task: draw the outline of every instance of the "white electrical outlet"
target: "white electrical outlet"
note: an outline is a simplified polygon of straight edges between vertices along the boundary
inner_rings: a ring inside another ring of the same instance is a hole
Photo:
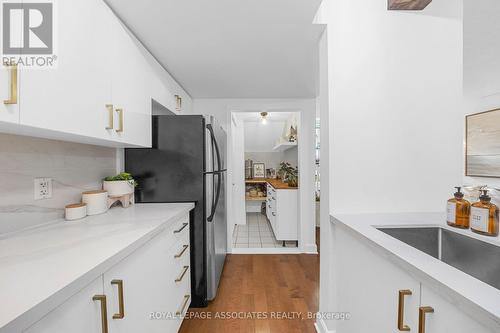
[[[37,200],[48,199],[52,197],[52,179],[50,178],[36,178],[34,181],[34,199]]]

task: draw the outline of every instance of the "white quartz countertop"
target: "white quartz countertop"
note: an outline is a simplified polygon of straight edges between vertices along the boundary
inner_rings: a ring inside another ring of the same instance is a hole
[[[106,214],[91,216],[81,220],[69,222],[61,221],[9,235],[7,238],[0,239],[0,299],[2,303],[0,314],[0,332],[18,332],[40,319],[50,311],[97,278],[103,273],[174,222],[186,215],[194,207],[194,203],[172,203],[168,204],[157,203],[153,204],[137,204],[126,209],[119,207],[112,208]]]
[[[468,230],[463,230],[450,227],[446,224],[446,213],[394,213],[392,214],[339,214],[332,216],[332,223],[345,227],[365,241],[371,242],[390,255],[391,261],[399,265],[404,269],[420,279],[423,284],[432,287],[436,292],[440,293],[459,308],[487,326],[497,331],[500,326],[500,290],[493,287],[439,260],[376,229],[378,227],[436,226],[499,246],[500,241],[499,237],[489,237],[476,234]],[[499,265],[500,260],[492,264]]]

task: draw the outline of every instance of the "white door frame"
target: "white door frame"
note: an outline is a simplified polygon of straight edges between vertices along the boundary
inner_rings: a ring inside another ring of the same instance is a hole
[[[233,113],[250,112],[294,112],[298,113],[298,141],[299,193],[299,226],[298,235],[299,247],[292,252],[305,253],[317,253],[317,249],[315,241],[315,181],[314,177],[315,163],[315,134],[316,104],[315,100],[291,100],[290,102],[278,103],[268,103],[236,105],[227,107],[227,122],[231,126],[227,126],[228,134],[228,183],[227,187],[228,199],[228,252],[232,253],[232,237],[235,219],[234,204],[234,200],[238,200],[232,197],[233,177],[233,148],[232,117]],[[289,253],[290,247],[284,253]],[[280,253],[283,249],[277,248]]]

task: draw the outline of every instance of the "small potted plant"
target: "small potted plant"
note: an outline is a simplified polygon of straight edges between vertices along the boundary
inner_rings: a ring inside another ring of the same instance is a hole
[[[134,189],[137,185],[137,183],[134,179],[130,173],[123,172],[115,176],[106,177],[103,182],[103,189],[108,192],[108,197],[119,197],[124,195],[128,195],[134,193]]]
[[[289,187],[297,187],[298,185],[298,168],[296,168],[292,167],[290,163],[286,162],[281,162],[279,172],[282,176],[282,181],[287,182]]]

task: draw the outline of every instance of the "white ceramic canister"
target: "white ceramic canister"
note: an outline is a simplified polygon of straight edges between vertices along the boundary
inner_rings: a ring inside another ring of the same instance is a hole
[[[72,204],[65,206],[65,219],[69,221],[71,221],[81,219],[87,216],[87,205],[84,203],[74,203],[76,204]]]
[[[82,192],[82,202],[87,204],[87,215],[96,215],[104,213],[108,210],[108,192],[103,190],[96,190],[92,191]]]

